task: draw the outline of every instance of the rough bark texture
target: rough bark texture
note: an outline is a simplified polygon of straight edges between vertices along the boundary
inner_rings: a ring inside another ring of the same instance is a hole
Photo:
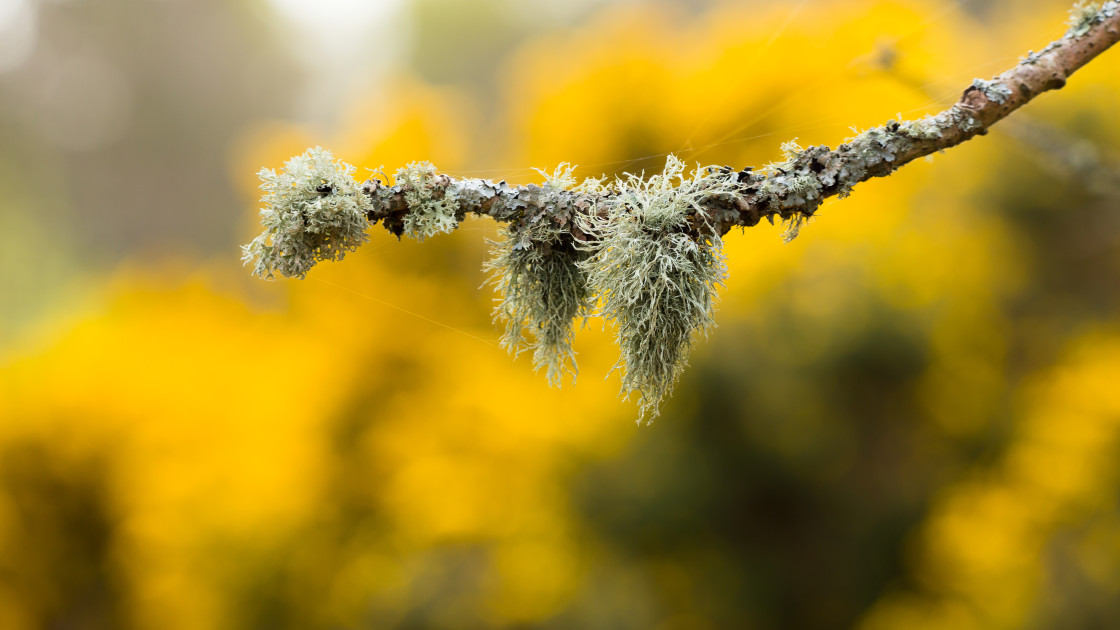
[[[990,81],[977,80],[965,90],[959,102],[939,114],[914,121],[893,121],[865,132],[837,147],[816,146],[794,153],[786,162],[757,172],[749,168],[737,171],[727,166],[714,176],[735,180],[738,186],[736,195],[713,195],[703,205],[704,216],[693,217],[693,226],[710,225],[721,234],[735,226],[753,227],[763,219],[808,217],[831,195],[847,196],[856,184],[885,175],[916,159],[956,146],[987,131],[990,127],[1041,94],[1064,86],[1070,75],[1120,40],[1120,1],[1112,0],[1089,12],[1067,34],[1038,53],[1029,53],[1019,64]],[[568,226],[577,240],[588,239],[578,228],[577,215],[598,211],[617,193],[565,191],[538,185],[515,187],[480,179],[457,179],[437,174],[430,183],[432,194],[455,205],[459,218],[469,213],[488,216],[503,223],[545,215],[561,226]],[[381,221],[393,234],[402,234],[406,217],[413,211],[407,199],[408,185],[389,186],[375,179],[367,181],[362,188],[373,204],[368,216],[371,222]]]

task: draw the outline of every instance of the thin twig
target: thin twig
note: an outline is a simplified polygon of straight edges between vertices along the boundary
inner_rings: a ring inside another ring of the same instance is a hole
[[[1110,0],[1085,16],[1063,36],[1038,53],[1029,53],[1014,67],[989,81],[977,80],[965,89],[958,103],[937,115],[914,121],[893,121],[865,132],[833,149],[823,145],[793,152],[786,162],[763,170],[723,168],[722,173],[738,183],[737,195],[715,195],[705,200],[693,225],[709,225],[722,234],[734,226],[752,227],[765,218],[797,219],[812,216],[826,197],[847,195],[858,184],[873,178],[886,176],[909,162],[958,145],[978,135],[985,135],[993,125],[1045,92],[1063,87],[1072,74],[1120,40],[1120,0]],[[438,173],[430,184],[432,194],[454,203],[460,217],[466,214],[485,215],[503,223],[543,214],[568,227],[578,240],[586,240],[574,218],[602,207],[601,201],[613,192],[557,191],[533,184],[517,187],[474,178],[457,179]],[[372,223],[380,221],[394,234],[401,235],[411,208],[407,199],[408,187],[371,179],[361,188],[371,199],[372,207],[367,216]]]

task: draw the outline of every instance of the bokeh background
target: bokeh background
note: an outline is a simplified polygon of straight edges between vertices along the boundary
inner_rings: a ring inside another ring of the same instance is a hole
[[[579,164],[582,175],[659,169],[670,151],[690,162],[759,166],[777,158],[782,141],[834,145],[857,129],[944,109],[974,77],[990,77],[1063,33],[1066,0],[801,0],[777,1],[477,0],[0,0],[0,629],[550,628],[655,629],[1115,628],[1120,621],[1120,216],[1118,174],[1120,51],[1111,51],[985,137],[857,188],[851,199],[830,202],[789,246],[768,224],[727,236],[730,274],[713,335],[699,343],[673,399],[652,427],[636,427],[634,403],[618,400],[610,327],[592,320],[579,335],[580,382],[557,390],[498,348],[481,267],[496,226],[480,220],[425,243],[399,242],[377,226],[365,248],[298,281],[254,281],[240,265],[238,245],[256,234],[256,173],[320,143],[359,167],[393,169],[425,158],[449,173],[528,183],[563,160]]]

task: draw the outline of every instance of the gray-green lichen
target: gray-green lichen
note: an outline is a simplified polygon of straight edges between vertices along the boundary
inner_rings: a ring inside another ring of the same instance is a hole
[[[799,164],[800,170],[814,172],[816,181],[825,196],[836,194],[842,198],[847,196],[855,185],[872,177],[887,175],[907,161],[910,154],[923,143],[941,139],[957,130],[971,132],[980,128],[980,124],[967,109],[956,105],[946,111],[914,121],[904,122],[893,120],[882,126],[859,132],[856,136],[846,139],[834,152],[824,148],[812,147],[807,157],[816,160],[817,164]],[[802,212],[805,219],[812,216],[811,212]]]
[[[264,232],[242,247],[244,264],[253,264],[253,275],[270,279],[277,273],[287,277],[303,277],[316,262],[323,260],[341,260],[347,251],[352,251],[367,241],[369,198],[360,192],[353,175],[355,167],[335,160],[329,151],[316,147],[288,161],[282,171],[263,169],[259,172],[263,193],[260,214]]]
[[[396,172],[395,177],[398,186],[402,187],[410,210],[403,220],[403,232],[419,241],[441,233],[450,233],[455,230],[459,222],[458,216],[460,205],[455,197],[440,193],[436,189],[437,169],[429,162],[414,162]]]
[[[915,140],[933,140],[943,137],[943,130],[937,119],[932,116],[927,115],[921,119],[901,123],[899,132]]]
[[[691,178],[684,175],[684,164],[671,155],[663,173],[646,179],[627,174],[613,184],[617,195],[599,209],[581,218],[581,229],[595,238],[587,247],[590,255],[582,264],[601,301],[600,313],[612,321],[621,355],[615,367],[623,372],[621,392],[624,396],[637,392],[641,397],[638,422],[658,416],[663,399],[668,396],[686,363],[696,333],[705,333],[712,327],[716,290],[725,278],[726,270],[719,234],[704,222],[696,226],[689,221],[703,216],[702,205],[709,197],[737,195],[733,179],[714,174],[710,169],[698,169]]]
[[[988,81],[980,79],[974,79],[971,87],[981,91],[988,99],[998,104],[1002,104],[1013,94],[1010,88],[996,81]]]
[[[1120,2],[1113,0],[1107,2],[1080,0],[1071,10],[1068,25],[1070,26],[1067,36],[1076,38],[1085,35],[1096,24],[1107,18],[1114,17],[1120,10]]]
[[[565,373],[569,373],[574,381],[578,371],[572,344],[574,336],[573,321],[590,313],[593,297],[586,271],[580,263],[586,256],[586,251],[577,248],[565,215],[555,212],[557,194],[575,185],[571,165],[563,164],[552,175],[546,174],[542,210],[513,221],[503,229],[499,240],[491,243],[491,258],[483,268],[491,273],[491,281],[500,296],[494,312],[495,322],[504,323],[501,345],[515,355],[526,350],[532,350],[534,369],[544,368],[549,385],[559,386]]]

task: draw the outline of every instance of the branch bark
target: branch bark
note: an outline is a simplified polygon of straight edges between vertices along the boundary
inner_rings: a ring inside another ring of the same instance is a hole
[[[848,195],[858,183],[888,175],[909,162],[958,145],[987,131],[995,124],[1047,91],[1060,89],[1077,70],[1120,41],[1120,0],[1110,0],[1094,10],[1082,10],[1080,20],[1063,36],[1038,53],[1030,52],[1015,66],[990,81],[977,80],[965,89],[958,103],[937,115],[914,121],[893,121],[865,132],[833,149],[823,145],[797,151],[784,163],[760,170],[723,168],[719,174],[738,185],[735,195],[713,195],[704,201],[693,220],[693,226],[706,225],[723,234],[733,226],[753,227],[765,217],[772,222],[775,216],[785,219],[811,216],[827,197]],[[568,226],[576,240],[588,239],[579,229],[578,215],[596,211],[614,192],[557,191],[554,187],[534,185],[515,187],[480,179],[458,179],[437,173],[426,194],[453,204],[460,218],[469,213],[509,222],[547,214],[557,225]],[[391,186],[373,178],[361,186],[373,204],[367,214],[369,221],[381,223],[399,237],[404,230],[405,217],[414,211],[408,200],[409,184]]]
[[[495,316],[507,324],[502,343],[512,351],[533,348],[535,367],[547,367],[550,381],[558,382],[565,371],[575,372],[572,321],[595,311],[615,322],[623,392],[641,395],[639,419],[656,415],[683,369],[697,333],[711,328],[716,291],[726,276],[720,236],[735,226],[749,227],[776,216],[792,222],[790,234],[830,196],[846,196],[858,183],[888,175],[911,161],[958,145],[980,134],[1044,92],[1062,87],[1073,73],[1120,40],[1120,0],[1101,3],[1078,2],[1067,34],[990,81],[975,80],[950,109],[917,121],[893,121],[860,134],[836,148],[783,146],[787,160],[758,169],[708,168],[686,178],[681,161],[669,155],[664,173],[645,179],[627,175],[609,185],[589,181],[575,188],[570,169],[561,168],[543,185],[515,187],[480,179],[456,179],[438,173],[429,162],[413,163],[398,171],[393,186],[374,178],[359,187],[353,178],[354,167],[334,160],[330,153],[318,147],[290,160],[283,171],[262,170],[264,232],[242,249],[256,276],[303,277],[318,260],[338,260],[367,241],[368,222],[381,222],[393,233],[421,239],[455,229],[468,212],[511,224],[493,250],[492,269],[501,299]]]

